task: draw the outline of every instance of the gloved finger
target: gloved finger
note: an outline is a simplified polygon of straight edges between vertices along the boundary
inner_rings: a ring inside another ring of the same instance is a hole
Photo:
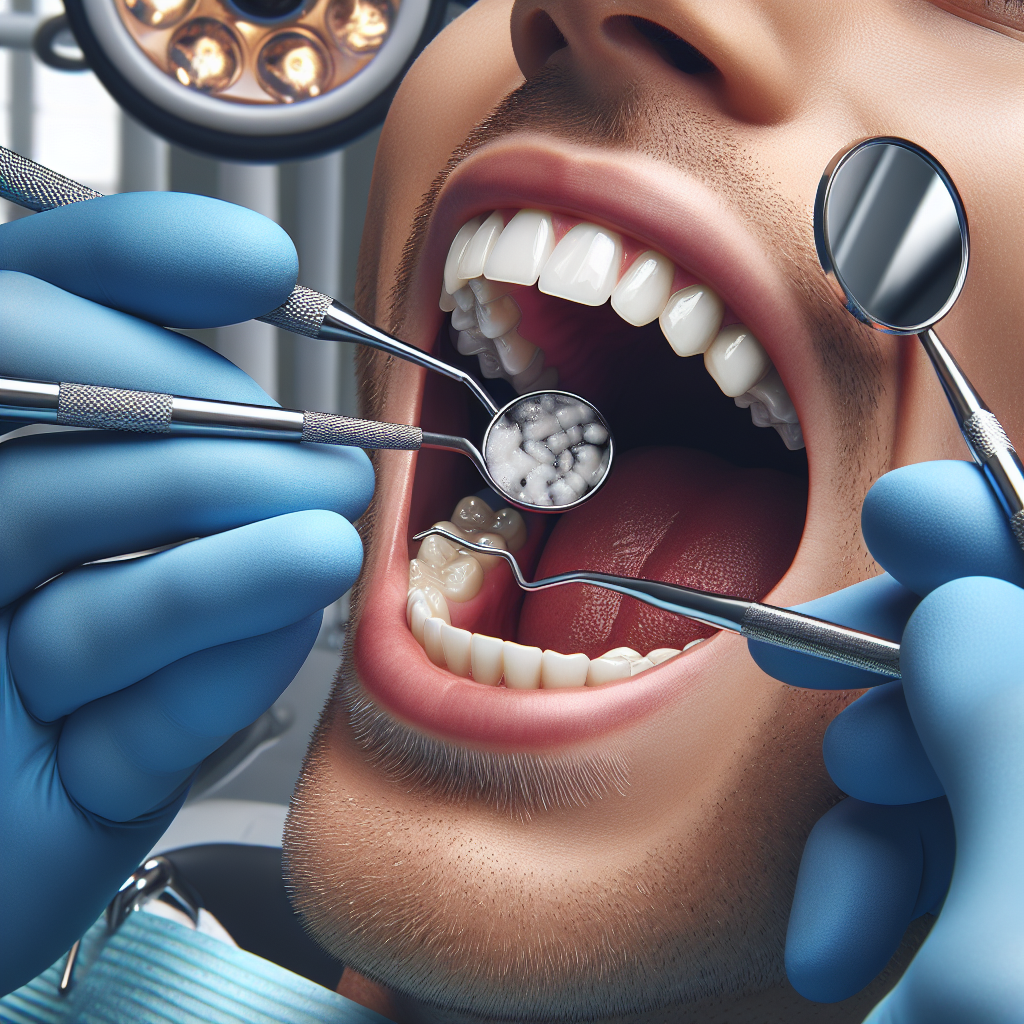
[[[68,205],[11,222],[0,229],[0,269],[23,272],[93,301],[165,326],[201,328],[237,323],[264,314],[283,303],[295,285],[298,269],[297,255],[289,236],[273,221],[245,208],[199,195],[151,192],[114,195]]]
[[[59,382],[65,381],[257,404],[274,404],[267,394],[236,366],[197,341],[79,297],[36,278],[19,273],[0,271],[0,321],[3,343],[0,349],[0,376]]]
[[[57,765],[65,789],[80,807],[113,821],[129,821],[162,805],[175,790],[189,779],[200,762],[238,730],[252,723],[273,703],[298,672],[316,638],[322,615],[318,613],[271,633],[199,651],[161,669],[143,681],[86,704],[67,718],[58,744]]]
[[[858,992],[883,969],[898,947],[906,928],[914,918],[932,910],[944,895],[952,868],[955,844],[952,822],[945,798],[899,807],[883,807],[848,798],[834,807],[815,824],[804,848],[787,933],[785,959],[787,976],[795,989],[807,998],[819,1002],[837,1002]]]
[[[361,545],[354,527],[333,512],[314,510],[284,515],[211,536],[145,558],[79,568],[63,575],[32,594],[16,610],[10,630],[8,657],[15,683],[28,710],[42,722],[65,716],[89,701],[121,689],[194,652],[282,628],[326,607],[351,587],[361,564]]]
[[[225,531],[263,519],[309,509],[328,509],[351,521],[361,516],[372,494],[373,472],[364,451],[336,446],[205,438],[146,438],[114,433],[82,431],[14,439],[0,446],[0,562],[5,570],[0,582],[0,608],[62,571],[89,561]]]
[[[895,641],[899,640],[906,622],[919,600],[917,595],[903,587],[889,576],[884,574],[821,598],[793,607],[799,611]],[[751,656],[761,669],[775,678],[794,686],[825,690],[859,689],[876,686],[888,681],[887,677],[861,669],[843,665],[753,640],[747,640]]]
[[[903,467],[881,477],[868,492],[862,510],[862,531],[874,558],[895,578],[922,597],[948,581],[967,576],[988,576],[1024,586],[1024,553],[1015,541],[1008,520],[980,469],[972,463],[957,461],[934,461]]]
[[[902,683],[896,680],[871,689],[837,715],[826,730],[823,742],[824,762],[831,778],[842,791],[860,800],[878,804],[910,804],[943,796],[943,789],[925,752],[906,703]]]

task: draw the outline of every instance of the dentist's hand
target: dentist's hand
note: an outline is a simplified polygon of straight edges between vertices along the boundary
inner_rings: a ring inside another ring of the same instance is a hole
[[[1024,1020],[1024,605],[1024,558],[992,493],[977,467],[965,462],[931,462],[907,467],[882,477],[867,496],[862,517],[864,535],[873,554],[889,573],[801,607],[812,613],[901,641],[902,681],[883,683],[865,673],[750,643],[751,653],[766,672],[793,685],[833,689],[875,686],[834,719],[824,738],[825,763],[834,781],[849,796],[817,822],[804,851],[787,935],[786,964],[791,984],[809,999],[831,1002],[846,998],[863,988],[888,962],[911,919],[931,911],[940,917],[900,982],[867,1018],[868,1024],[1010,1024]]]
[[[196,766],[234,732],[256,719],[290,682],[315,640],[323,608],[349,588],[360,568],[362,546],[350,521],[362,514],[372,492],[373,474],[366,456],[357,449],[206,438],[154,438],[81,430],[11,439],[0,444],[0,843],[0,993],[8,992],[48,966],[82,934],[174,817]],[[242,208],[190,195],[132,194],[95,199],[0,226],[0,376],[79,382],[257,403],[270,400],[249,377],[206,347],[154,324],[214,327],[258,316],[284,302],[296,280],[297,262],[290,240],[276,225]],[[141,559],[86,566],[89,561],[200,538]]]

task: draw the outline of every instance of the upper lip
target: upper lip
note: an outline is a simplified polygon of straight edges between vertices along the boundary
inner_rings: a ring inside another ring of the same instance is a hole
[[[477,150],[452,171],[438,199],[405,302],[405,340],[429,351],[443,317],[437,305],[441,271],[450,241],[460,226],[474,215],[498,208],[541,208],[576,216],[626,233],[660,251],[713,287],[759,338],[787,384],[806,431],[813,414],[801,401],[808,389],[799,385],[812,371],[808,339],[800,337],[802,317],[785,279],[736,212],[700,182],[682,180],[678,171],[620,154],[598,152],[544,138],[511,136]],[[405,626],[405,575],[408,563],[407,524],[413,465],[410,457],[391,452],[377,489],[388,515],[378,517],[365,571],[374,581],[366,590],[353,651],[360,679],[376,702],[410,724],[446,739],[512,750],[544,749],[554,744],[592,739],[655,712],[695,683],[718,644],[707,642],[683,659],[643,674],[627,684],[583,691],[514,691],[477,685],[433,667]],[[388,413],[418,418],[423,372],[405,364],[396,371],[417,388],[390,388]],[[406,641],[409,651],[400,653],[397,645]]]

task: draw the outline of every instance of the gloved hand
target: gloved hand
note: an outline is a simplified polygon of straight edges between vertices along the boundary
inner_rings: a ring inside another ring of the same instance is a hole
[[[1008,1024],[1024,1020],[1024,887],[1021,854],[1024,842],[1024,558],[981,471],[967,462],[930,462],[902,468],[879,479],[865,500],[861,526],[870,549],[887,574],[800,607],[813,614],[901,641],[902,681],[882,683],[867,673],[750,642],[751,653],[765,671],[793,685],[824,689],[874,687],[837,716],[826,732],[823,757],[834,782],[850,796],[824,815],[812,831],[804,851],[787,935],[786,966],[792,986],[813,1001],[842,1000],[863,988],[888,962],[911,920],[929,911],[940,916],[902,979],[867,1019],[869,1024]]]
[[[196,766],[231,734],[255,720],[290,682],[316,638],[323,608],[349,588],[361,565],[361,543],[349,521],[360,515],[372,494],[373,472],[363,451],[326,446],[78,431],[10,439],[0,445],[0,824],[0,994],[21,985],[55,960],[82,934],[168,825],[183,801]],[[0,226],[0,376],[100,384],[254,403],[270,401],[254,381],[208,348],[153,323],[206,328],[267,313],[287,297],[296,279],[296,254],[283,230],[248,210],[193,195],[135,194],[95,199]],[[196,538],[189,543],[140,559],[93,565],[83,563]]]

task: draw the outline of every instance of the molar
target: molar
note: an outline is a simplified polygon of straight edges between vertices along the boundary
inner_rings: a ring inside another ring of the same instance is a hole
[[[468,279],[459,274],[459,263],[467,247],[481,225],[482,221],[481,217],[475,217],[461,227],[452,242],[444,267],[444,291],[454,297],[458,291],[466,285]]]
[[[527,529],[521,513],[510,507],[506,507],[496,512],[481,498],[474,496],[464,497],[457,505],[452,515],[452,521],[464,535],[483,533],[497,534],[502,537],[508,550],[512,552],[518,551],[526,541]]]
[[[484,275],[488,280],[531,286],[537,282],[541,270],[554,249],[554,231],[550,214],[536,210],[519,210],[504,228],[488,257],[484,269]]]
[[[599,306],[608,300],[616,283],[622,256],[622,241],[618,234],[604,230],[592,224],[580,223],[573,227],[558,243],[540,272],[538,285],[539,291],[582,304]]]
[[[484,303],[478,301],[475,307],[475,317],[481,333],[486,337],[494,339],[512,332],[518,325],[522,317],[521,309],[511,296],[503,295]],[[453,312],[453,326],[455,314]]]
[[[723,328],[704,354],[705,366],[724,394],[733,398],[741,396],[765,376],[772,365],[765,351],[751,331],[745,325],[738,324]]]
[[[534,344],[523,337],[514,329],[494,339],[495,350],[498,358],[507,374],[514,378],[517,374],[523,373],[532,363],[539,350]]]
[[[682,653],[682,650],[667,648],[659,648],[648,653],[647,658],[655,667],[670,659]]]
[[[416,557],[410,561],[409,576],[409,588],[420,587],[424,584],[434,586],[448,599],[460,602],[469,601],[478,594],[483,582],[483,571],[479,562],[472,555],[460,553],[457,548],[444,538],[431,535],[422,542]]]
[[[482,276],[485,263],[503,228],[503,219],[496,210],[481,223],[465,247],[458,264],[458,274],[461,279],[468,281]]]
[[[611,657],[604,655],[590,662],[586,683],[587,686],[596,686],[631,678],[631,664],[629,660],[623,657]]]
[[[707,285],[693,285],[673,293],[661,313],[659,322],[663,333],[676,354],[685,357],[704,353],[718,334],[724,312],[724,306],[719,296]]]
[[[471,534],[462,530],[453,521],[440,521],[433,524],[435,528],[439,528],[456,535],[463,539],[469,539],[478,544],[496,549],[505,550],[506,546],[504,538],[497,533],[473,531]],[[477,562],[484,573],[488,571],[503,560],[498,556],[485,555],[480,553],[473,553],[472,556]],[[459,551],[463,555],[469,555],[468,551]],[[443,538],[438,538],[445,543],[451,545]]]
[[[620,317],[634,326],[643,326],[658,318],[666,307],[675,271],[675,265],[659,252],[647,251],[636,259],[612,291],[611,304]]]

